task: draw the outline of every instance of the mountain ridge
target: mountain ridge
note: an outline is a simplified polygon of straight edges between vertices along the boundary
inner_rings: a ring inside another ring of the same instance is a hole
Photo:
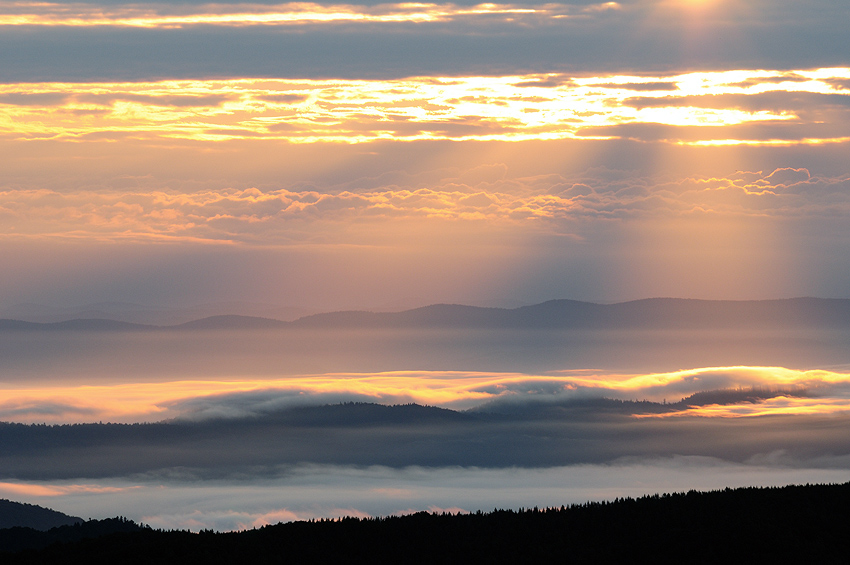
[[[284,321],[269,317],[234,315],[215,315],[175,325],[151,325],[104,319],[76,319],[57,322],[30,322],[0,318],[0,330],[11,331],[40,330],[72,330],[105,331],[156,330],[329,329],[463,328],[494,329],[694,329],[749,328],[762,326],[781,327],[850,327],[850,299],[801,297],[788,299],[742,300],[738,301],[671,298],[652,298],[609,304],[603,304],[564,299],[555,299],[537,304],[509,309],[440,303],[398,312],[376,312],[356,310],[339,311],[308,315],[292,321]]]

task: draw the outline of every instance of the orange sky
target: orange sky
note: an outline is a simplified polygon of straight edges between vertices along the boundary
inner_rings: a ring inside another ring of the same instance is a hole
[[[11,273],[0,283],[0,310],[27,304],[66,308],[106,301],[165,307],[250,300],[308,310],[421,305],[441,301],[505,305],[561,298],[607,301],[659,296],[732,299],[847,295],[847,169],[842,163],[850,141],[850,67],[840,9],[828,0],[803,8],[796,1],[758,2],[635,0],[589,3],[311,3],[133,4],[111,2],[0,2],[0,249]]]

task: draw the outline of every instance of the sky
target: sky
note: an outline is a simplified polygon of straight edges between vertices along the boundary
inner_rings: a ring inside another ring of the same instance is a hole
[[[49,322],[76,317],[104,317],[166,325],[214,314],[251,314],[283,319],[342,309],[398,310],[438,303],[515,307],[561,298],[608,303],[656,297],[739,300],[803,297],[850,298],[850,47],[845,0],[639,0],[557,3],[124,2],[0,2],[0,317]],[[236,529],[301,518],[564,504],[674,490],[846,480],[850,450],[845,435],[850,409],[850,332],[845,328],[780,327],[754,329],[468,330],[202,329],[118,331],[66,329],[0,330],[0,435],[10,447],[0,455],[0,495],[85,517],[124,515],[158,527]]]
[[[743,299],[803,296],[846,297],[850,275],[847,216],[850,70],[842,1],[641,0],[617,3],[481,4],[185,3],[1,3],[0,12],[0,247],[6,268],[0,287],[0,303],[74,307],[109,301],[172,308],[237,301],[319,310],[362,308],[398,309],[440,302],[512,306],[559,298],[609,302],[660,296]]]

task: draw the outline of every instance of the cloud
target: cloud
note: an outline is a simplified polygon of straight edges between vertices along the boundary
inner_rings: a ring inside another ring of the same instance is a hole
[[[250,146],[214,147],[234,155],[233,163],[191,146],[152,152],[139,144],[140,158],[149,163],[173,153],[174,161],[139,174],[108,146],[58,156],[46,145],[41,158],[68,164],[66,177],[14,164],[0,193],[0,241],[17,266],[0,285],[6,302],[52,302],[72,304],[109,300],[160,303],[227,301],[240,298],[245,288],[270,303],[305,299],[315,308],[371,308],[390,299],[417,306],[437,302],[471,302],[519,296],[528,304],[559,296],[597,301],[662,296],[721,298],[844,296],[848,179],[840,164],[841,147],[751,151],[698,148],[661,149],[640,143],[594,145],[605,158],[561,165],[562,154],[579,160],[591,148],[566,142],[553,144],[380,146],[364,155],[362,146],[304,146],[279,148],[291,175],[268,154],[253,154]],[[36,146],[11,144],[11,152],[39,158]],[[652,170],[652,161],[672,163],[672,169]],[[705,173],[696,173],[687,163],[696,163]]]
[[[123,94],[81,94],[75,97],[75,101],[84,104],[112,105],[116,102],[133,102],[146,105],[181,108],[218,107],[226,101],[236,99],[231,95],[209,94],[197,96],[189,94],[157,95],[149,95],[125,93]]]
[[[11,91],[0,94],[0,104],[43,107],[48,106],[60,106],[67,102],[70,94],[59,92],[49,92],[33,93],[24,91],[20,92]]]
[[[355,180],[330,192],[314,191],[241,189],[207,190],[193,193],[128,191],[66,193],[41,189],[0,191],[0,220],[8,237],[67,237],[100,240],[153,240],[239,242],[255,245],[274,245],[310,242],[316,232],[324,231],[325,242],[333,241],[333,226],[346,226],[340,237],[352,242],[353,231],[368,232],[366,225],[403,225],[399,222],[417,221],[435,226],[442,222],[491,222],[522,231],[541,232],[577,229],[582,221],[699,214],[708,212],[736,216],[815,217],[848,205],[847,177],[813,177],[807,169],[781,168],[757,178],[683,178],[671,181],[637,177],[612,181],[590,177],[568,179],[562,176],[503,179],[504,166],[497,167],[494,175],[473,170],[458,176],[446,176],[430,183],[430,188],[416,188],[419,179],[400,177],[383,181],[411,183],[408,187],[398,185],[380,186],[381,180]]]
[[[196,531],[211,529],[220,532],[238,531],[258,528],[283,522],[302,521],[323,518],[335,518],[348,517],[369,518],[369,515],[354,508],[324,508],[307,511],[301,510],[296,512],[283,508],[259,513],[244,512],[231,510],[203,511],[198,510],[179,514],[160,514],[141,517],[140,521],[153,528],[171,530],[175,529]]]
[[[14,421],[20,418],[29,418],[64,421],[77,418],[90,419],[100,416],[101,412],[94,408],[76,404],[73,400],[63,402],[61,398],[54,402],[45,402],[41,400],[17,397],[0,405],[0,419]]]
[[[683,96],[670,95],[668,91],[666,96],[626,98],[622,103],[627,106],[639,109],[660,107],[665,108],[690,107],[708,109],[727,109],[734,108],[750,112],[767,111],[777,114],[781,112],[806,113],[805,107],[847,111],[843,108],[850,103],[850,96],[839,91],[829,93],[801,92],[790,89],[782,92],[718,94]],[[765,77],[759,86],[769,84],[772,77]]]
[[[569,67],[580,72],[677,69],[728,69],[751,65],[761,68],[804,68],[845,63],[847,54],[842,25],[843,7],[831,0],[818,0],[805,4],[786,0],[771,3],[770,12],[748,5],[715,4],[711,6],[653,1],[557,4],[477,4],[473,1],[437,4],[348,4],[318,3],[273,5],[235,3],[212,6],[195,2],[177,5],[131,5],[110,1],[98,4],[5,4],[0,12],[0,21],[6,23],[0,42],[0,60],[7,80],[78,80],[120,76],[127,79],[214,76],[257,76],[394,77],[426,74],[511,73],[531,69],[540,72],[564,70],[564,53],[571,53]],[[108,43],[111,50],[98,49]]]
[[[83,494],[113,494],[127,491],[139,487],[127,486],[122,487],[93,484],[31,484],[12,482],[0,482],[0,492],[16,497],[26,496],[29,497],[56,497]]]
[[[578,8],[568,4],[522,5],[486,3],[470,7],[454,4],[421,3],[417,4],[339,5],[302,2],[271,6],[245,3],[193,6],[189,4],[181,6],[165,5],[103,7],[97,4],[76,4],[72,7],[52,4],[27,4],[11,6],[13,13],[0,14],[0,26],[99,27],[125,27],[151,29],[177,29],[195,26],[331,26],[341,23],[352,25],[413,23],[422,24],[463,20],[468,25],[475,25],[480,18],[489,27],[496,22],[517,25],[518,20],[538,24],[550,19],[555,20],[581,14],[584,20],[592,19],[595,13],[618,9],[619,5],[612,2]]]
[[[677,82],[669,82],[653,80],[654,81],[591,84],[587,86],[605,89],[612,89],[643,92],[648,91],[658,91],[667,93],[667,96],[660,98],[646,98],[628,99],[623,102],[629,105],[634,100],[660,101],[675,100],[675,96],[670,96],[671,93],[679,88]],[[759,84],[759,81],[753,81]]]
[[[350,402],[371,402],[394,403],[409,401],[413,398],[405,394],[367,394],[343,390],[347,387],[342,384],[340,392],[318,392],[309,388],[267,389],[247,393],[215,394],[200,398],[192,398],[170,402],[167,406],[169,412],[182,419],[197,421],[216,419],[235,419],[260,417],[293,407],[302,406],[312,406]]]
[[[112,493],[74,493],[59,497],[19,493],[11,496],[32,503],[53,507],[74,515],[101,518],[119,515],[157,527],[187,528],[193,530],[251,528],[256,520],[272,522],[292,516],[300,518],[334,518],[345,515],[380,516],[421,511],[490,510],[538,506],[542,508],[658,493],[754,486],[777,486],[790,484],[842,482],[846,474],[846,467],[800,468],[779,463],[768,455],[763,463],[734,464],[706,457],[680,457],[623,461],[609,465],[581,465],[540,469],[517,468],[501,469],[420,468],[392,469],[378,467],[304,466],[287,475],[270,480],[213,482],[201,485],[174,481],[168,482],[113,480],[109,483],[119,487],[136,487]]]
[[[764,182],[774,185],[788,186],[798,184],[804,182],[808,182],[811,178],[810,172],[806,169],[802,168],[798,169],[792,168],[780,168],[782,169],[777,169],[764,178]]]
[[[676,406],[629,401],[577,399],[567,402],[548,402],[530,398],[529,402],[465,413],[413,405],[389,406],[354,404],[292,408],[255,418],[137,425],[86,425],[46,427],[0,426],[5,449],[1,459],[6,480],[99,482],[121,477],[162,484],[176,482],[204,484],[210,481],[262,481],[291,476],[303,465],[381,466],[399,470],[413,467],[510,469],[627,463],[639,460],[679,457],[704,457],[739,463],[768,462],[771,454],[782,452],[781,464],[797,468],[847,466],[847,447],[843,430],[847,423],[846,400],[843,410],[767,411],[747,417],[731,414],[735,409],[755,405],[770,409],[790,397],[777,396],[763,401],[728,405],[730,414],[705,417],[717,405],[705,405],[706,413],[677,414],[673,417],[639,417],[633,414],[674,413]],[[402,491],[394,490],[379,495],[399,499]]]
[[[306,94],[271,94],[267,95],[259,95],[257,99],[267,102],[287,104],[292,104],[306,101],[308,97]],[[282,124],[276,124],[269,127],[275,127]]]
[[[658,78],[634,77],[581,77],[558,75],[435,77],[425,76],[387,81],[246,79],[108,83],[55,83],[38,86],[13,84],[0,88],[0,108],[5,99],[9,120],[0,132],[13,139],[49,138],[73,142],[125,136],[152,141],[179,139],[207,141],[254,138],[298,143],[436,139],[521,141],[589,137],[623,137],[650,140],[701,142],[740,139],[753,143],[784,139],[807,143],[848,137],[847,95],[827,81],[847,75],[847,69],[838,68],[799,72],[808,77],[806,82],[774,82],[782,71],[748,71],[678,74]],[[113,109],[96,120],[81,119],[85,112],[102,111],[104,105]],[[40,99],[55,109],[47,116],[31,103]],[[530,86],[541,81],[555,81],[557,86]],[[621,83],[597,83],[604,78],[620,79]],[[759,84],[742,87],[742,79]],[[635,91],[645,91],[642,97],[634,97]]]
[[[476,408],[480,413],[497,412],[509,405],[515,415],[519,405],[530,415],[537,407],[560,404],[569,409],[569,402],[593,399],[638,400],[682,405],[661,411],[657,406],[619,405],[623,414],[731,416],[840,413],[850,410],[850,376],[828,371],[797,371],[776,367],[723,367],[637,375],[568,370],[554,375],[525,375],[508,373],[403,371],[372,374],[332,374],[259,379],[185,381],[68,387],[46,386],[30,389],[10,389],[0,399],[0,418],[28,422],[108,421],[141,422],[174,418],[195,422],[264,418],[293,408],[355,402],[394,404],[416,403],[457,409]],[[737,392],[710,396],[705,392],[719,390]]]

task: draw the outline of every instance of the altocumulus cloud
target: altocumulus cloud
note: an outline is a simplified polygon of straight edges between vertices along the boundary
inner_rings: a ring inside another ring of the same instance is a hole
[[[520,69],[597,71],[602,68],[615,72],[640,68],[735,69],[757,60],[759,68],[797,68],[846,63],[847,49],[843,25],[845,6],[833,0],[815,0],[804,4],[790,0],[741,4],[717,1],[689,2],[650,1],[481,4],[466,0],[456,3],[380,4],[293,3],[270,6],[253,3],[128,5],[122,2],[58,4],[4,3],[0,9],[0,60],[7,80],[79,79],[108,77],[126,79],[213,76],[256,76],[393,77],[439,73],[454,75],[516,71]],[[100,48],[105,42],[112,46],[108,53]],[[306,55],[291,58],[293,51]]]
[[[806,169],[784,168],[767,173],[737,173],[725,178],[684,178],[677,180],[634,177],[613,179],[585,177],[571,179],[558,175],[465,183],[463,178],[442,178],[423,188],[398,184],[381,187],[339,187],[332,193],[319,191],[239,189],[206,190],[192,193],[127,191],[66,193],[45,189],[22,189],[0,191],[0,224],[15,237],[71,236],[80,239],[224,241],[275,245],[308,241],[317,230],[346,225],[345,238],[360,225],[421,221],[488,222],[541,232],[575,229],[581,221],[719,214],[740,217],[802,218],[833,214],[850,206],[850,177],[812,176]]]
[[[751,70],[673,74],[665,76],[577,77],[562,74],[447,77],[426,76],[392,80],[275,80],[247,79],[143,82],[137,83],[56,83],[0,85],[0,113],[8,119],[0,125],[0,134],[10,139],[50,139],[88,142],[125,137],[163,142],[177,139],[209,141],[240,139],[284,140],[296,143],[328,141],[360,142],[380,140],[497,140],[510,141],[591,137],[657,140],[675,144],[747,143],[798,144],[848,141],[848,92],[837,80],[847,79],[850,69],[838,67],[786,72]],[[43,106],[54,110],[45,116]]]

